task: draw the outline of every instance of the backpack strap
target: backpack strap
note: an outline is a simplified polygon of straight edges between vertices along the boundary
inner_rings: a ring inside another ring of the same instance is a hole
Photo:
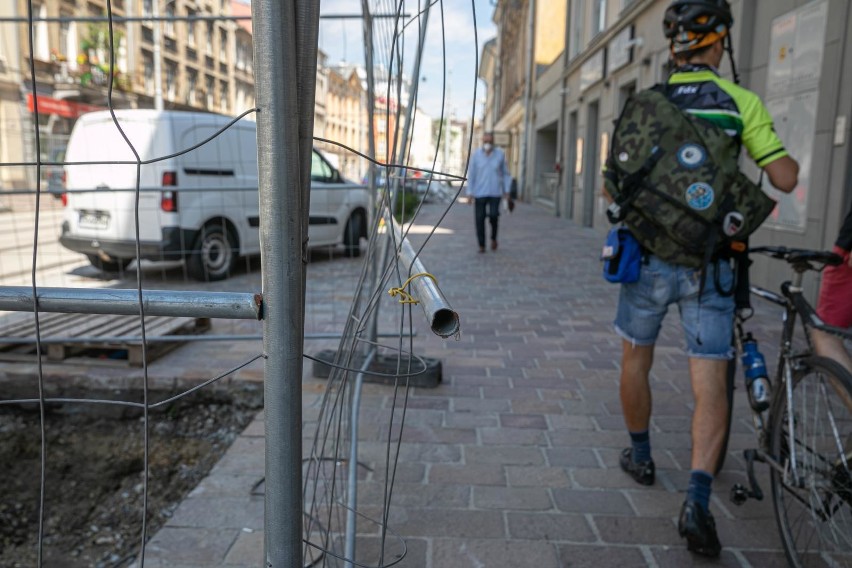
[[[624,219],[629,208],[638,195],[643,186],[643,182],[663,156],[665,152],[658,146],[654,146],[651,153],[640,168],[635,172],[625,175],[621,184],[623,190],[618,198],[613,200],[608,207],[606,212],[608,220],[613,224],[620,222]],[[619,174],[614,171],[625,172],[611,157],[607,161],[607,171],[604,176],[611,182],[618,186]]]

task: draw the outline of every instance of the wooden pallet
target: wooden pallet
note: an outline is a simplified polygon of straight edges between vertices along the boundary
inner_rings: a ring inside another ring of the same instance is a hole
[[[140,322],[139,316],[83,314],[39,313],[39,332],[42,340],[52,340],[42,345],[42,354],[46,354],[47,361],[64,361],[74,357],[138,366],[142,366],[143,356]],[[149,341],[153,338],[165,336],[198,334],[206,332],[212,326],[209,318],[145,316],[145,325],[148,363],[181,345],[181,341]],[[0,317],[0,338],[20,338],[21,342],[9,343],[0,343],[0,361],[26,362],[36,360],[36,329],[34,315],[30,312],[14,312]],[[117,341],[113,339],[119,337],[132,339]],[[86,341],[70,341],[76,338],[86,339]]]

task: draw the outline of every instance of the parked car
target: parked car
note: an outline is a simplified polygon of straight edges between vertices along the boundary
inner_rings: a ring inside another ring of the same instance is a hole
[[[117,120],[143,161],[165,158],[139,167],[138,227],[142,260],[185,260],[190,274],[196,279],[213,281],[227,278],[239,256],[260,253],[256,123],[242,120],[198,148],[182,153],[216,134],[231,118],[214,114],[133,109],[116,111]],[[81,115],[72,131],[66,151],[65,162],[132,162],[128,164],[65,165],[67,200],[60,243],[67,248],[86,255],[93,266],[108,272],[124,268],[136,257],[136,158],[106,110]],[[342,245],[349,256],[360,255],[360,239],[366,237],[370,211],[368,191],[364,186],[345,180],[317,150],[312,153],[309,246]]]

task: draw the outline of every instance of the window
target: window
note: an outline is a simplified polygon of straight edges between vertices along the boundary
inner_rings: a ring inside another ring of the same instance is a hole
[[[227,62],[227,46],[228,40],[227,31],[221,28],[219,31],[220,38],[219,45],[219,57],[220,63]]]
[[[177,80],[177,65],[171,61],[166,64],[166,91],[167,89],[166,98],[170,101],[174,101],[176,96],[177,86],[176,84]]]
[[[143,16],[148,17],[153,16],[153,0],[143,0],[143,6],[142,10]]]
[[[188,103],[192,105],[196,104],[197,100],[196,94],[197,84],[197,72],[193,70],[187,70],[187,92],[186,99]]]
[[[315,151],[312,152],[311,175],[311,181],[330,182],[333,180],[333,171],[327,162]]]
[[[229,108],[229,84],[225,81],[220,81],[220,107],[223,112],[227,112]]]
[[[175,32],[174,20],[173,19],[175,16],[175,10],[173,5],[169,4],[166,8],[166,17],[170,19],[165,20],[165,33],[169,35],[174,36]]]
[[[597,35],[606,29],[606,0],[593,0],[593,6],[591,27],[592,29],[593,35]]]
[[[62,22],[60,25],[60,53],[64,56],[67,63],[68,69],[73,70],[77,69],[77,39],[76,22]],[[70,17],[70,14],[63,14],[64,17]]]
[[[213,53],[214,26],[212,21],[206,21],[206,55],[212,55]]]
[[[207,109],[212,109],[214,105],[214,99],[215,83],[214,78],[208,75],[205,79],[206,95],[206,105]]]
[[[583,33],[585,13],[584,7],[585,5],[585,0],[575,0],[572,5],[572,12],[570,25],[571,29],[569,41],[570,41],[570,57],[572,58],[580,54],[585,46],[583,42]]]
[[[47,23],[43,21],[33,22],[33,54],[35,59],[46,61],[50,61],[50,54]],[[33,3],[32,8],[34,19],[43,19],[47,17],[47,10],[45,5]]]
[[[194,48],[196,44],[196,37],[195,39],[196,30],[195,21],[190,18],[187,22],[187,45]],[[191,18],[197,15],[192,11],[188,11],[187,16]]]
[[[154,67],[153,56],[149,53],[143,53],[143,68],[145,88],[146,95],[154,95]]]

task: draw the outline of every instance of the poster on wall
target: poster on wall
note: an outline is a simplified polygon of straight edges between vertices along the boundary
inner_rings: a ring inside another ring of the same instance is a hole
[[[775,129],[790,155],[800,163],[799,184],[789,196],[773,188],[769,192],[779,203],[766,225],[776,228],[804,232],[807,224],[807,206],[811,175],[818,105],[819,83],[822,65],[828,9],[828,0],[817,0],[775,19],[772,24],[767,78],[766,105],[775,122]]]

